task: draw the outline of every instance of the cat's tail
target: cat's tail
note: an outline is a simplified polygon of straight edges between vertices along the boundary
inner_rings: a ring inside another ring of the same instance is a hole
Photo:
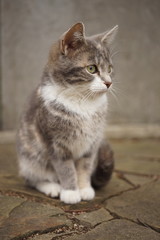
[[[95,171],[92,176],[92,184],[94,188],[100,188],[104,186],[110,179],[114,168],[114,155],[112,150],[110,146],[107,142],[104,142],[100,147],[98,154],[98,162],[97,167],[95,170]]]

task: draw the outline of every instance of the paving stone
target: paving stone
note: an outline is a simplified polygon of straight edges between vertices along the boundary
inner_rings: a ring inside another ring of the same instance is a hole
[[[83,213],[77,216],[75,216],[77,220],[78,218],[80,221],[84,221],[90,223],[91,226],[94,226],[105,221],[107,221],[113,218],[104,208],[102,208],[100,209],[92,212],[84,213]]]
[[[122,220],[118,219],[120,220],[115,220],[104,223],[101,224],[92,230],[85,234],[80,235],[76,235],[71,237],[70,236],[65,238],[67,240],[86,240],[84,239],[91,240],[154,240],[160,240],[160,234],[154,231],[149,228],[144,227],[129,221],[125,220]]]
[[[4,174],[8,173],[13,174],[17,174],[17,162],[16,153],[16,149],[14,144],[0,144],[0,162],[1,166],[0,169],[0,174]]]
[[[59,239],[63,239],[63,237],[66,237],[68,235],[76,234],[74,233],[78,231],[75,231],[75,230],[71,228],[65,229],[62,227],[63,228],[59,228],[55,230],[55,232],[46,233],[40,234],[36,234],[33,236],[32,236],[28,239],[26,240],[46,240]]]
[[[160,155],[159,140],[147,140],[147,139],[142,141],[130,140],[112,141],[112,145],[115,152],[115,156],[116,160],[115,168],[123,172],[125,177],[131,182],[136,185],[142,185],[146,183],[149,183],[154,177],[155,176],[159,176],[160,178]],[[131,172],[128,175],[127,172]],[[135,174],[130,174],[133,173]]]
[[[59,228],[52,232],[40,234],[35,234],[28,238],[27,240],[52,240],[53,238],[57,238],[57,239],[62,237],[68,234],[71,235],[69,234],[75,233],[74,229],[73,231],[72,228],[66,228],[64,227],[60,228],[62,227]]]
[[[140,174],[153,175],[159,175],[160,177],[160,152],[159,141],[157,140],[153,140],[135,141],[127,140],[129,141],[125,141],[113,142],[113,147],[115,152],[116,164],[116,169],[124,171],[128,171],[133,172]]]
[[[144,159],[146,158],[137,157],[135,158],[131,156],[117,156],[116,167],[116,169],[123,171],[127,171],[139,174],[151,176],[149,175],[156,175],[160,176],[160,161],[151,161]]]
[[[110,210],[112,212],[123,218],[131,219],[131,220],[147,224],[154,227],[159,229],[160,231],[160,200],[159,202],[160,196],[160,181],[156,181],[158,182],[153,182],[143,186],[138,189],[131,191],[126,192],[122,194],[121,195],[108,200],[106,203],[106,208]]]
[[[147,177],[140,175],[125,174],[124,175],[127,179],[128,180],[136,186],[139,186],[140,184],[140,186],[151,182],[152,181],[153,181],[154,176],[153,178]]]
[[[96,196],[100,198],[107,198],[118,194],[122,192],[130,189],[134,187],[130,185],[130,184],[123,180],[119,178],[117,174],[115,173],[114,172],[110,181],[106,186],[101,189],[96,191]]]
[[[50,233],[41,235],[38,234],[36,235],[29,239],[34,240],[51,240],[52,238],[57,236],[57,235],[53,233]]]
[[[58,227],[60,227],[64,225],[71,226],[72,222],[66,218],[63,211],[59,208],[48,205],[41,204],[41,203],[27,201],[23,202],[21,202],[18,206],[17,203],[18,200],[14,197],[9,196],[7,197],[11,199],[5,204],[9,203],[6,207],[9,217],[5,219],[1,222],[0,235],[1,236],[3,240],[7,240],[16,237],[20,236],[24,236],[35,232],[38,231],[42,232],[47,230],[48,229],[54,229]],[[11,201],[15,202],[15,204],[11,203]],[[12,210],[9,212],[10,208]]]
[[[80,203],[74,204],[66,204],[62,202],[59,202],[59,207],[60,205],[62,209],[67,213],[79,214],[85,212],[89,212],[97,210],[101,208],[102,206],[102,202],[101,204],[102,199],[95,197],[97,198],[95,198],[91,201],[81,201]]]
[[[160,141],[155,139],[147,139],[142,141],[134,140],[121,140],[117,141],[115,140],[111,141],[112,146],[116,155],[125,155],[143,157],[160,158],[160,149],[159,145]]]
[[[20,205],[21,203],[25,201],[24,199],[20,198],[13,197],[13,198],[6,196],[4,196],[0,195],[0,224],[2,221],[3,220],[9,217],[9,215],[12,210],[13,209]]]

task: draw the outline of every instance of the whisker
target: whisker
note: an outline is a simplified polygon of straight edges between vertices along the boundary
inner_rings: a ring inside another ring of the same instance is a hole
[[[111,54],[111,58],[112,58],[121,52],[119,51],[117,51]]]
[[[118,98],[116,94],[116,93],[113,88],[109,90],[111,91],[110,92],[112,96],[113,96],[116,101],[116,102],[118,105],[119,107],[120,105],[120,104],[118,100]]]
[[[129,97],[126,90],[118,87],[114,85],[113,84],[112,89],[116,92],[117,96],[118,94],[124,96],[128,98]]]
[[[86,101],[90,96],[92,92],[88,89],[87,91],[86,89],[86,93],[81,100],[82,103],[86,102]]]

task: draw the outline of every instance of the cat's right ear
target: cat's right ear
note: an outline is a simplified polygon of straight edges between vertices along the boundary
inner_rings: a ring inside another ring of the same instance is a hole
[[[74,25],[66,32],[65,32],[60,40],[60,48],[61,52],[65,55],[74,51],[79,48],[83,45],[85,41],[84,36],[84,24],[82,23],[78,23]]]

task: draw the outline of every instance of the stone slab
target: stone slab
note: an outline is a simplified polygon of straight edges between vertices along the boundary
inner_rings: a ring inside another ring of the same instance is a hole
[[[160,158],[160,149],[159,144],[160,146],[160,140],[156,139],[143,139],[143,141],[128,139],[128,140],[124,138],[125,139],[117,140],[111,140],[112,146],[116,154],[116,156],[128,156],[152,158]]]
[[[149,228],[144,227],[129,221],[125,220],[122,220],[118,219],[120,220],[115,220],[105,223],[103,223],[98,226],[92,230],[85,234],[72,236],[73,237],[67,237],[64,239],[69,240],[86,240],[84,239],[91,240],[152,240],[150,239],[159,240],[160,238],[160,234],[154,231]]]
[[[158,182],[153,182],[145,185],[136,190],[130,191],[124,193],[119,196],[114,197],[106,202],[106,208],[113,213],[114,213],[123,218],[125,218],[130,219],[134,221],[139,222],[139,221],[143,223],[154,227],[160,229],[160,200],[159,202],[160,196],[160,181],[156,181]]]
[[[156,175],[160,176],[160,149],[159,144],[160,142],[157,140],[149,140],[139,141],[127,140],[125,141],[114,141],[112,142],[112,146],[115,152],[115,156],[116,160],[115,168],[118,170],[131,172],[143,175],[147,175],[149,176]]]
[[[128,181],[129,181],[136,186],[141,186],[145,184],[150,183],[152,181],[153,181],[154,176],[152,179],[152,177],[148,177],[140,175],[126,174],[124,174],[124,175]]]
[[[101,198],[110,198],[110,197],[118,194],[124,191],[126,191],[134,187],[130,185],[130,184],[123,180],[119,178],[117,174],[113,173],[112,177],[110,181],[106,186],[101,189],[97,190],[96,193],[97,199],[98,197]]]
[[[12,174],[16,174],[17,176],[17,164],[16,149],[15,144],[11,143],[13,144],[0,144],[0,173],[3,174],[9,173]]]
[[[107,209],[101,208],[101,209],[94,211],[90,212],[86,213],[88,212],[78,215],[79,216],[75,216],[77,220],[78,218],[80,221],[84,221],[90,223],[90,224],[92,227],[98,224],[112,219],[113,217],[109,214],[110,213],[105,210]]]
[[[11,197],[5,196],[0,195],[0,222],[1,224],[3,220],[4,222],[4,219],[8,218],[10,214],[11,211],[17,207],[26,200],[22,199],[22,198]]]
[[[135,158],[131,156],[119,156],[118,158],[117,156],[116,169],[123,171],[134,173],[137,173],[138,176],[138,174],[151,176],[156,175],[160,177],[160,161],[150,161],[143,158]]]
[[[22,236],[24,237],[29,235],[33,233],[46,231],[50,229],[54,229],[58,227],[64,226],[71,226],[72,222],[66,218],[63,211],[60,208],[40,203],[27,201],[23,201],[11,196],[5,197],[6,201],[6,212],[9,216],[2,219],[1,223],[0,234],[3,240],[8,240],[13,238]]]
[[[34,240],[51,240],[52,238],[57,236],[57,235],[53,233],[50,233],[41,235],[38,234],[36,235],[29,239]]]

